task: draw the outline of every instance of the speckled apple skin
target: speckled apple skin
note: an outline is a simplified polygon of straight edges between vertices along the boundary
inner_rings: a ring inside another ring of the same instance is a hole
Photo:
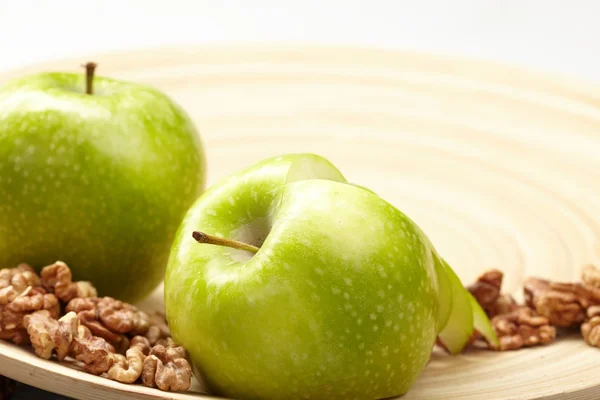
[[[436,337],[439,302],[438,282],[434,263],[435,251],[420,229],[404,214],[370,191],[345,183],[341,175],[320,176],[329,179],[300,180],[286,185],[286,175],[290,165],[300,159],[310,159],[307,164],[325,161],[315,155],[292,155],[267,160],[225,180],[209,189],[190,209],[177,235],[166,274],[165,298],[169,323],[175,339],[187,349],[195,366],[215,393],[238,399],[365,399],[385,398],[406,393],[427,363]],[[257,219],[265,221],[260,229],[270,231],[259,252],[251,258],[241,250],[195,243],[191,232],[196,230],[241,240],[249,240],[250,225]]]
[[[11,266],[25,261],[38,268],[58,260],[68,263],[77,279],[91,280],[103,294],[134,302],[146,295],[162,280],[174,234],[186,211],[203,190],[205,181],[205,161],[202,143],[194,125],[183,110],[162,93],[150,87],[103,78],[94,78],[94,95],[84,94],[84,76],[62,73],[45,73],[16,80],[0,88],[0,266]]]

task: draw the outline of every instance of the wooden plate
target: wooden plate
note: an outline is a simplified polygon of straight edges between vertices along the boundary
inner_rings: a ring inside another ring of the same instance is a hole
[[[169,93],[189,111],[200,128],[207,148],[210,168],[210,182],[265,157],[288,152],[317,152],[333,160],[351,180],[367,185],[400,208],[420,224],[467,284],[485,269],[496,266],[506,272],[506,289],[518,292],[524,276],[535,275],[563,280],[577,279],[582,263],[600,263],[600,89],[591,85],[485,63],[408,53],[358,49],[320,48],[186,48],[113,54],[94,57],[99,63],[99,74],[149,83]],[[586,346],[575,334],[551,346],[501,354],[483,351],[452,357],[437,354],[405,399],[600,399],[600,351]],[[195,394],[169,394],[138,386],[124,385],[82,373],[57,363],[40,360],[27,351],[6,343],[0,343],[0,373],[35,386],[70,396],[91,399],[109,399],[117,397],[191,399]],[[79,70],[80,59],[42,65],[0,76],[0,82],[36,70]],[[161,306],[158,291],[144,306]]]

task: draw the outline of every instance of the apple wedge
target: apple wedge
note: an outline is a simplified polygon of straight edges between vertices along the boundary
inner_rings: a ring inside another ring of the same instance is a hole
[[[499,344],[497,336],[489,319],[485,312],[471,293],[467,291],[470,301],[473,314],[473,319],[474,329],[482,335],[488,342],[494,346],[498,346]]]
[[[439,306],[436,329],[438,333],[446,326],[450,318],[453,305],[452,287],[448,275],[445,270],[445,268],[438,255],[434,251],[434,263],[438,279]]]
[[[474,323],[474,318],[471,300],[468,292],[464,287],[459,278],[446,262],[442,258],[441,262],[444,274],[439,274],[442,276],[445,274],[448,280],[451,291],[452,307],[448,319],[445,325],[438,335],[438,338],[441,342],[451,354],[458,354],[463,350],[473,333]]]
[[[439,342],[452,354],[457,354],[461,352],[467,344],[473,334],[474,330],[480,333],[487,341],[493,345],[498,345],[498,340],[491,323],[487,315],[469,291],[465,288],[456,274],[442,258],[437,269],[440,282],[440,298],[443,299],[446,295],[449,300],[445,302],[441,302],[441,310],[447,309],[449,304],[451,309],[443,327],[438,336]],[[448,290],[444,288],[444,279],[448,280],[447,281],[451,293],[448,297]],[[444,321],[443,312],[442,310],[439,322]]]
[[[285,160],[283,165],[288,164],[287,173],[284,183],[289,184],[294,182],[312,179],[321,179],[342,182],[346,182],[346,180],[339,170],[330,162],[326,158],[311,154],[298,154],[285,157],[279,157],[280,161]],[[267,163],[273,161],[271,158]]]

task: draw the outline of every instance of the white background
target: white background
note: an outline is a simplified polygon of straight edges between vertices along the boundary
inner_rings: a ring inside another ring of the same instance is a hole
[[[365,1],[349,0],[294,1],[254,0],[249,1],[189,0],[0,0],[0,72],[38,61],[70,56],[87,55],[102,51],[223,42],[326,44],[356,45],[415,50],[472,57],[498,61],[533,69],[600,81],[600,1],[514,0]]]

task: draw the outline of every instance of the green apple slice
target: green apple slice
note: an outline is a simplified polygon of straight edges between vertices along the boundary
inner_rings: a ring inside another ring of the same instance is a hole
[[[473,332],[474,324],[474,316],[471,301],[469,294],[456,274],[443,259],[441,261],[444,267],[444,271],[449,281],[452,294],[452,308],[447,323],[439,334],[438,338],[451,354],[457,354],[461,352],[468,342]]]
[[[310,154],[299,154],[294,157],[287,156],[286,159],[290,159],[290,163],[285,181],[286,184],[294,182],[312,179],[320,179],[345,182],[345,179],[339,170],[330,162],[326,159],[322,157]],[[272,162],[272,159],[265,162],[267,163]]]
[[[498,346],[499,342],[491,323],[486,313],[481,307],[475,298],[467,291],[470,300],[471,306],[473,313],[473,318],[474,326],[475,330],[479,332],[488,342],[495,346]]]
[[[374,191],[367,187],[353,182],[348,182],[337,168],[325,158],[313,156],[309,157],[300,157],[291,161],[291,165],[289,166],[285,183],[288,184],[299,181],[314,179],[323,179],[346,183],[346,184],[357,187],[370,193],[379,196]]]
[[[439,306],[436,329],[438,333],[447,325],[452,309],[453,302],[452,289],[447,273],[445,272],[445,268],[438,255],[434,252],[434,263],[438,279]]]

